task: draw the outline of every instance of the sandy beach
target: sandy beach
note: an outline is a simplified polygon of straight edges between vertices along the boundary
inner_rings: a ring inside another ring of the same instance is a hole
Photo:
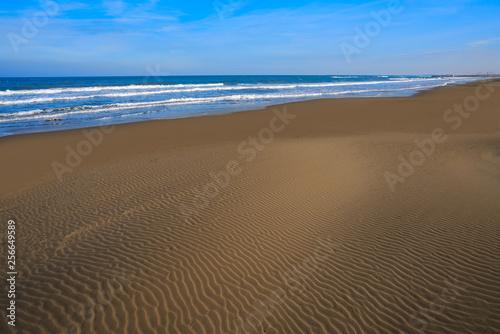
[[[16,327],[0,321],[0,333],[381,333],[500,333],[500,80],[436,88],[411,97],[321,99],[273,106],[265,109],[223,115],[144,122],[88,129],[0,137],[2,242],[6,246],[8,219],[16,223]],[[8,303],[2,292],[0,315],[6,320]],[[7,247],[0,247],[0,257],[7,259]],[[7,291],[10,284],[3,278],[0,290]]]

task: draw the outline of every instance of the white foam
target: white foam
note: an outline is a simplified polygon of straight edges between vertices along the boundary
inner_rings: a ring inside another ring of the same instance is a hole
[[[25,120],[29,120],[53,118],[61,117],[71,115],[90,113],[96,113],[113,111],[140,108],[145,108],[163,106],[170,106],[186,104],[203,104],[224,101],[238,101],[264,99],[288,98],[311,97],[324,95],[321,93],[310,93],[306,94],[248,94],[244,95],[240,94],[236,95],[202,98],[175,98],[166,100],[142,102],[118,103],[106,105],[94,106],[84,106],[76,108],[67,108],[67,112],[58,113],[54,114],[47,110],[40,109],[22,112],[24,117],[18,117],[21,113],[0,114],[0,122],[9,122]]]
[[[156,90],[143,91],[143,87],[140,91],[131,92],[96,94],[92,95],[60,96],[41,97],[15,100],[0,100],[0,105],[17,105],[28,104],[47,103],[59,101],[66,101],[84,99],[90,99],[102,97],[109,97],[113,98],[118,97],[142,96],[173,93],[199,92],[206,91],[220,91],[243,90],[266,90],[289,89],[312,88],[340,87],[347,86],[371,85],[384,84],[396,84],[402,82],[428,81],[433,79],[407,79],[409,80],[388,81],[345,82],[327,83],[292,84],[272,85],[264,84],[256,85],[248,84],[244,84],[233,86],[226,86],[222,84],[210,84],[200,87],[201,85],[190,85],[195,87],[189,88],[188,85],[182,85],[182,89],[158,89],[158,86],[152,86]],[[112,89],[118,90],[119,86]],[[132,89],[130,85],[127,89]]]
[[[237,94],[225,96],[191,97],[181,97],[152,101],[130,102],[121,102],[103,105],[85,105],[74,107],[69,107],[49,109],[38,109],[21,111],[10,113],[0,113],[0,123],[30,120],[40,120],[65,117],[82,114],[91,114],[106,113],[137,108],[152,109],[163,106],[173,106],[195,104],[207,104],[228,101],[244,101],[265,100],[288,99],[327,96],[337,96],[358,94],[379,95],[370,93],[413,90],[417,90],[425,88],[447,85],[450,81],[436,80],[429,80],[415,79],[413,84],[406,87],[358,87],[366,89],[355,89],[347,90],[343,88],[340,90],[315,90],[307,92],[279,93],[255,94]],[[294,84],[272,85],[249,85],[249,84],[234,86],[204,87],[188,88],[195,91],[217,89],[222,90],[227,90],[248,89],[258,89],[255,87],[276,87],[273,89],[283,89],[283,87],[323,87],[344,85],[346,83],[320,83],[316,84]],[[373,82],[347,83],[349,87],[355,88],[355,85],[365,85],[377,83]],[[136,92],[122,93],[125,94],[135,94]],[[141,92],[149,94],[157,92]],[[151,110],[152,113],[159,110]],[[384,83],[389,83],[386,81],[380,81]],[[113,93],[113,97],[117,95]]]
[[[172,106],[192,104],[205,104],[226,101],[249,101],[254,100],[277,99],[283,98],[288,99],[307,97],[349,95],[363,93],[404,90],[412,90],[416,87],[408,87],[410,88],[388,89],[375,89],[355,90],[319,93],[287,94],[241,94],[225,96],[194,98],[175,98],[157,101],[133,102],[116,103],[112,104],[95,106],[87,105],[77,107],[61,108],[54,110],[35,109],[35,110],[4,114],[0,114],[0,123],[5,122],[57,118],[66,117],[64,116],[92,113],[98,113],[140,108],[152,108],[162,106]]]
[[[150,89],[173,88],[207,87],[214,87],[223,86],[225,83],[215,83],[211,84],[191,84],[159,85],[138,85],[116,86],[102,86],[80,87],[57,88],[43,89],[13,90],[0,91],[0,96],[19,95],[27,95],[50,94],[56,94],[70,92],[90,92],[112,90],[128,90],[137,89],[141,90]]]

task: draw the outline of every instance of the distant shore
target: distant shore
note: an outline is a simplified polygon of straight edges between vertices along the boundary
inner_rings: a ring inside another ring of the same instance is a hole
[[[440,75],[432,75],[432,77],[469,77],[488,78],[500,78],[500,74],[477,74],[469,75],[461,74],[463,75],[449,74],[444,74]]]

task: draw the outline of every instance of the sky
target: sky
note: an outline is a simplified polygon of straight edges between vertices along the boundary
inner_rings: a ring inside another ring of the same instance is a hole
[[[190,0],[178,1],[166,0],[126,1],[122,0],[88,1],[69,0],[39,1],[18,0],[3,2],[0,12],[0,77],[33,76],[209,75],[350,74],[458,74],[500,73],[500,1],[496,0],[431,0],[342,1],[258,0]]]

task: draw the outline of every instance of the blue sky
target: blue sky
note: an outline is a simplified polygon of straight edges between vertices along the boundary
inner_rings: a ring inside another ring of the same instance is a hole
[[[500,72],[500,1],[460,0],[455,1],[401,0],[396,14],[389,12],[389,24],[383,26],[374,19],[373,13],[387,12],[391,1],[341,1],[253,0],[188,0],[182,1],[160,0],[132,1],[117,0],[95,1],[17,1],[3,2],[0,12],[0,76],[60,76],[131,75],[292,74],[422,74]],[[376,24],[380,27],[360,48],[354,42],[358,32]],[[357,50],[347,59],[343,54],[341,45],[351,45]]]

